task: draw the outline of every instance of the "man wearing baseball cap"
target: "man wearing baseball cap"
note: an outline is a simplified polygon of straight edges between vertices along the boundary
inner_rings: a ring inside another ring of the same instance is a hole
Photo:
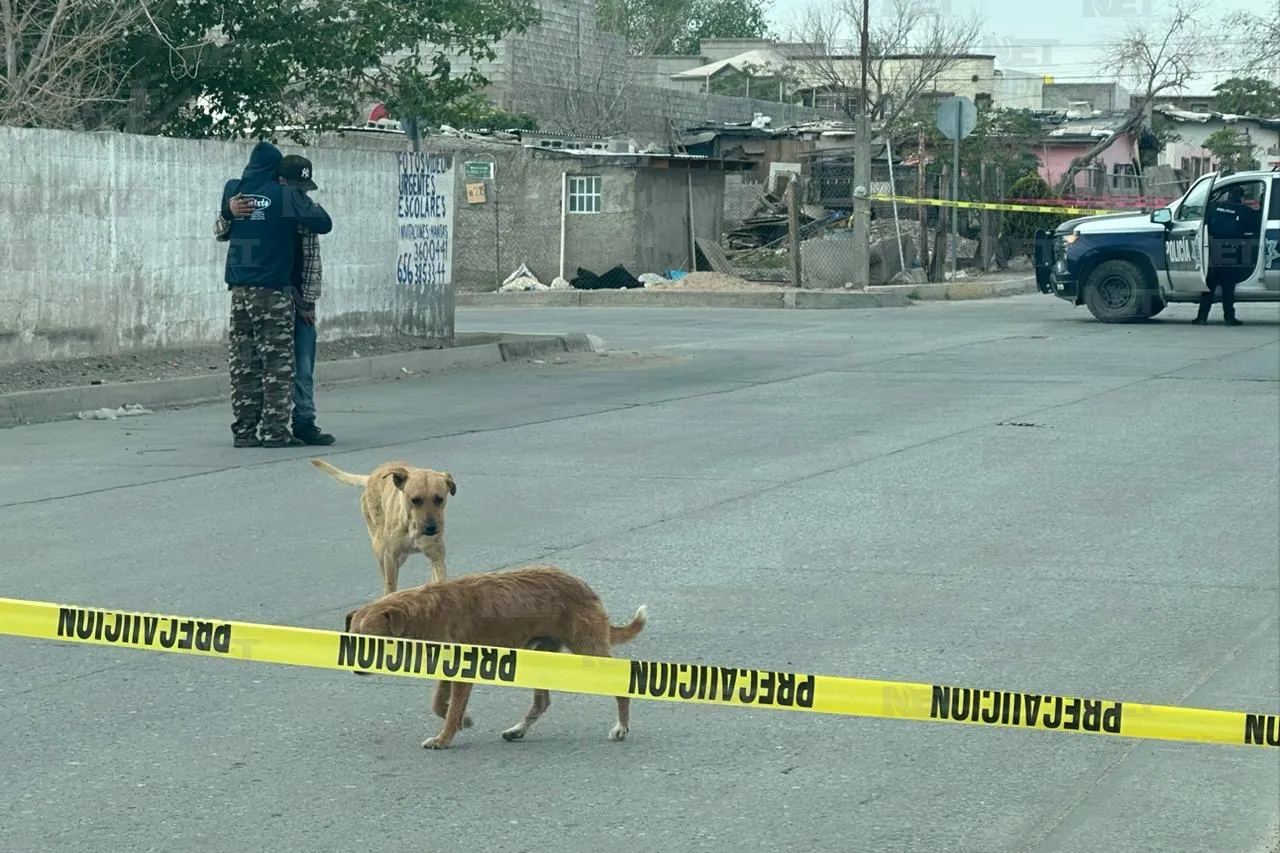
[[[317,352],[317,339],[315,305],[321,293],[322,267],[318,235],[299,222],[296,243],[292,295],[295,308],[294,350],[296,367],[293,396],[294,402],[292,426],[293,435],[309,445],[329,445],[335,443],[335,437],[317,428],[314,398],[314,368]],[[308,158],[298,155],[289,155],[282,158],[278,171],[280,182],[305,194],[319,188],[313,179],[313,166]]]

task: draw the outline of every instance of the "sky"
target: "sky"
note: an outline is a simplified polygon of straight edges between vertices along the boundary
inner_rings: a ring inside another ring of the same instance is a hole
[[[914,0],[929,3],[943,14],[961,16],[977,14],[984,19],[983,34],[973,52],[997,55],[997,67],[1052,75],[1056,82],[1094,82],[1109,40],[1123,34],[1130,24],[1153,26],[1156,30],[1173,5],[1173,0],[1059,0],[1051,5],[1040,0]],[[1209,95],[1214,85],[1232,74],[1236,63],[1228,53],[1257,34],[1225,32],[1226,50],[1197,67],[1198,77],[1185,95]],[[828,9],[848,0],[773,0],[771,23],[784,38],[797,32],[804,9],[815,2]],[[1207,19],[1217,22],[1236,9],[1259,15],[1280,16],[1280,0],[1209,0]],[[869,0],[873,25],[878,14],[893,16],[895,0]]]

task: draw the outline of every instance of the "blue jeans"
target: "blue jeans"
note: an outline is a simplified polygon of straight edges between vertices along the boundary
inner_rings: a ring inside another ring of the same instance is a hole
[[[308,427],[314,425],[316,417],[314,402],[314,368],[317,351],[317,331],[315,325],[308,325],[296,310],[294,316],[295,379],[293,393],[294,408],[292,421],[295,432],[299,427]]]

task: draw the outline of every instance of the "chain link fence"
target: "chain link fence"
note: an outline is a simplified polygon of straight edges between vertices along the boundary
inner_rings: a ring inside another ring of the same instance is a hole
[[[1008,194],[1019,174],[1008,174],[1000,163],[987,163],[961,175],[958,188],[953,190],[949,162],[921,169],[911,162],[891,165],[883,159],[872,163],[869,194],[891,198],[871,202],[869,284],[941,282],[952,278],[953,250],[951,232],[955,226],[954,265],[958,276],[1006,270],[1031,273],[1035,230],[1049,228],[1077,214],[983,209],[982,203],[1101,208],[1135,208],[1164,194],[1176,195],[1182,190],[1171,170],[1151,169],[1140,181],[1136,175],[1106,172],[1102,167],[1083,170],[1076,182],[1077,191],[1064,198],[1011,198]],[[852,153],[814,157],[800,185],[800,202],[796,218],[801,258],[799,282],[795,281],[789,257],[791,241],[784,197],[764,195],[764,206],[727,235],[726,244],[743,258],[734,262],[750,268],[747,257],[763,261],[782,272],[792,286],[825,289],[861,286],[857,280],[853,214],[855,185]],[[936,200],[951,201],[953,196],[974,206],[964,207],[937,204]]]

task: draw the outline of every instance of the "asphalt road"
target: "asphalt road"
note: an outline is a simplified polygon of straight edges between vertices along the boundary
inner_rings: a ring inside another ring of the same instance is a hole
[[[581,331],[662,357],[469,372],[319,394],[322,421],[341,441],[324,455],[356,471],[397,456],[454,473],[459,487],[448,513],[449,565],[455,575],[549,558],[593,583],[617,620],[648,603],[650,627],[620,654],[1276,713],[1280,706],[1280,315],[1275,306],[1243,306],[1244,328],[1190,327],[1191,307],[1142,326],[1105,326],[1047,296],[866,311],[460,310],[460,330]],[[435,728],[427,683],[0,637],[0,851],[30,853],[82,850],[348,851],[878,851],[1271,851],[1280,821],[1280,758],[1275,751],[636,701],[629,740],[610,744],[613,700],[560,693],[524,743],[506,744],[497,735],[528,707],[526,691],[477,689],[470,708],[477,722],[445,753],[418,746]],[[308,465],[309,451],[232,450],[225,405],[109,422],[73,422],[0,430],[0,596],[329,628],[378,589],[355,489],[342,487]],[[421,557],[404,568],[409,583],[427,577]]]

